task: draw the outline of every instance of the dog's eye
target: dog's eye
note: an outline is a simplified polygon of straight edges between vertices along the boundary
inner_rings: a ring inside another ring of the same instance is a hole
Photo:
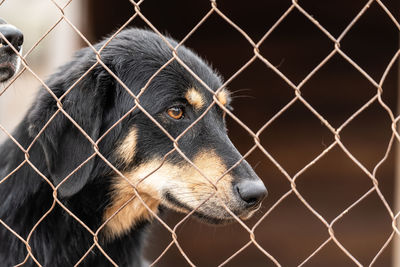
[[[177,106],[173,107],[172,107],[167,110],[167,114],[172,118],[178,120],[183,118],[183,109],[180,107],[175,107]]]

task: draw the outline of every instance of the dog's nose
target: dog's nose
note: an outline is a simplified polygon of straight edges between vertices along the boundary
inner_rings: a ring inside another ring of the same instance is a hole
[[[9,42],[13,45],[15,49],[20,50],[21,47],[23,43],[23,35],[21,31],[14,27],[2,27],[0,30],[1,32]],[[5,46],[9,45],[1,38],[1,44],[3,44]]]
[[[236,190],[241,199],[246,203],[246,206],[251,207],[258,205],[267,195],[267,190],[265,186],[261,180],[245,180],[236,184],[235,187]]]

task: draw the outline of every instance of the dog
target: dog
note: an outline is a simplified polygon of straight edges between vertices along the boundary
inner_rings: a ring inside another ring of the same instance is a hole
[[[98,235],[98,241],[103,251],[119,266],[143,266],[141,253],[148,225],[166,209],[189,213],[201,220],[216,225],[235,221],[230,212],[243,219],[249,218],[260,206],[267,193],[266,187],[228,138],[223,107],[230,108],[231,98],[227,89],[216,90],[222,86],[222,78],[194,52],[181,45],[177,50],[178,56],[215,94],[211,93],[175,59],[156,75],[152,77],[173,55],[169,47],[160,36],[148,30],[131,28],[121,31],[101,52],[100,57],[106,68],[97,61],[97,57],[91,48],[84,48],[77,53],[72,61],[63,66],[50,77],[46,84],[52,91],[41,88],[35,101],[12,135],[25,150],[33,143],[26,155],[13,140],[6,141],[0,148],[0,219],[22,238],[28,240],[32,255],[42,266],[73,266],[80,260],[80,266],[112,266],[97,246],[89,250],[94,243],[94,237],[81,221],[94,233],[105,223]],[[7,267],[24,262],[26,267],[35,265],[33,258],[28,256],[26,245],[8,229],[0,225],[0,262]],[[177,141],[178,151],[170,137],[176,138],[208,109],[207,113]],[[53,207],[53,190],[47,180],[57,187],[57,198],[63,206],[58,203]],[[173,47],[178,43],[171,38],[165,37]],[[98,50],[105,44],[104,40],[94,46]],[[76,216],[81,222],[65,211],[64,206]],[[113,73],[125,84],[127,88],[114,78]],[[139,109],[132,94],[138,96]],[[99,143],[95,147],[87,137]],[[61,106],[68,116],[57,110]],[[33,227],[50,210],[32,232]],[[59,104],[51,94],[61,99]],[[135,196],[134,184],[140,197]],[[83,128],[83,134],[74,123]],[[108,162],[94,152],[98,151]],[[212,103],[215,97],[220,104]]]
[[[0,31],[3,35],[9,42],[8,44],[4,39],[0,37],[0,83],[4,83],[13,77],[17,72],[20,66],[20,58],[15,52],[9,44],[9,43],[13,46],[16,51],[21,52],[22,48],[23,40],[23,35],[21,31],[14,26],[9,24],[3,19],[0,18]]]

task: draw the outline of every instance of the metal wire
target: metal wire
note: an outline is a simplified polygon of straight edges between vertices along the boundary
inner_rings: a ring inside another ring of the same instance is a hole
[[[0,185],[26,164],[30,165],[37,174],[52,188],[54,201],[49,209],[34,226],[26,239],[20,236],[1,219],[0,223],[26,245],[26,258],[16,266],[21,266],[30,258],[39,266],[43,266],[32,253],[30,245],[30,238],[40,224],[52,211],[57,204],[62,208],[88,231],[93,237],[93,244],[83,255],[75,266],[79,265],[96,246],[110,263],[117,266],[113,260],[102,248],[98,240],[98,235],[101,229],[127,205],[136,197],[171,235],[172,240],[151,265],[153,266],[175,245],[190,266],[196,266],[183,249],[178,239],[177,229],[210,198],[217,194],[218,189],[217,184],[229,170],[217,179],[212,179],[204,174],[184,153],[179,147],[178,141],[200,120],[206,115],[213,105],[218,105],[252,137],[254,144],[242,158],[231,169],[239,164],[257,148],[271,161],[290,183],[290,190],[283,194],[257,222],[251,229],[244,223],[221,201],[225,209],[249,234],[249,241],[218,266],[223,266],[245,250],[248,246],[253,245],[266,256],[266,261],[281,267],[280,262],[274,255],[263,248],[257,241],[255,230],[269,215],[273,210],[278,209],[281,203],[291,195],[297,197],[303,204],[326,228],[329,237],[298,265],[302,266],[308,262],[326,246],[333,242],[349,259],[359,266],[363,266],[335,234],[335,225],[348,213],[374,192],[378,195],[392,221],[392,231],[371,262],[370,267],[374,264],[396,235],[400,237],[400,231],[397,221],[400,216],[400,212],[395,212],[391,207],[380,189],[376,174],[379,169],[386,160],[395,142],[400,142],[400,135],[397,128],[400,116],[396,116],[382,98],[383,85],[388,73],[400,57],[400,49],[395,53],[386,68],[384,73],[379,81],[374,80],[370,75],[347,54],[341,48],[341,41],[365,13],[372,3],[376,2],[382,10],[400,32],[400,24],[385,5],[379,0],[369,0],[337,38],[332,34],[302,7],[298,1],[294,0],[277,21],[266,32],[260,40],[254,40],[219,8],[216,0],[210,0],[210,9],[178,44],[175,48],[147,18],[140,8],[144,0],[137,2],[129,0],[134,9],[134,14],[97,51],[81,31],[69,20],[64,11],[73,0],[69,0],[62,8],[55,0],[47,0],[55,5],[62,17],[23,55],[14,50],[22,60],[23,69],[0,91],[0,97],[20,75],[26,71],[30,72],[56,101],[58,109],[26,149],[0,124],[0,129],[14,142],[25,155],[25,160],[14,170],[4,177],[0,177]],[[204,82],[182,61],[177,50],[212,14],[217,15],[247,40],[249,46],[253,47],[253,56],[241,67],[215,92]],[[214,96],[212,104],[205,110],[201,116],[176,138],[172,137],[146,110],[140,103],[140,97],[146,90],[153,79],[166,67],[175,61],[182,66]],[[114,128],[118,126],[124,119],[136,109],[140,110],[170,138],[175,146],[164,158],[161,164],[138,183],[134,184],[121,172],[107,160],[98,147],[99,142]],[[131,185],[135,195],[110,216],[99,228],[93,231],[58,199],[58,188],[91,159],[96,156],[100,158],[123,179]],[[137,189],[139,184],[162,166],[167,155],[176,151],[202,175],[205,181],[213,186],[215,193],[198,206],[172,228],[165,223],[146,203],[142,198]],[[306,200],[297,188],[296,183],[303,173],[313,166],[333,148],[340,148],[352,162],[370,178],[371,188],[329,222]],[[261,61],[293,89],[293,98],[255,133],[232,112],[219,102],[216,93],[229,84],[240,74],[257,60]],[[79,124],[72,118],[64,108],[61,100],[97,65],[101,65],[122,87],[134,99],[135,106],[110,127],[98,140],[92,140]],[[116,35],[137,17],[140,17],[154,32],[158,34],[170,49],[170,60],[154,73],[138,95],[134,95],[128,87],[102,61],[102,51]],[[294,175],[290,175],[261,143],[259,137],[272,123],[296,103],[300,103],[310,111],[330,132],[334,136],[334,141]],[[309,102],[302,95],[302,87],[335,55],[340,56],[350,64],[376,88],[376,94],[346,120],[343,124],[336,128]],[[292,81],[266,58],[261,53],[259,48],[285,19],[296,9],[332,42],[333,47],[331,51],[298,85]],[[59,99],[45,83],[30,67],[26,58],[61,21],[65,21],[95,53],[97,60]],[[58,186],[54,186],[48,177],[39,171],[30,159],[30,148],[36,143],[38,138],[59,113],[63,114],[86,138],[93,146],[94,152],[62,181]],[[374,103],[378,103],[386,112],[392,123],[392,135],[387,145],[385,153],[371,172],[353,155],[341,140],[341,132],[361,113]],[[1,32],[0,37],[5,39]]]

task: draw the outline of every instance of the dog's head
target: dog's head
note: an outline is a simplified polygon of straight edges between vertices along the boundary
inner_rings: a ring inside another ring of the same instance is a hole
[[[230,108],[230,96],[227,89],[222,88],[221,78],[209,66],[185,46],[178,49],[179,58],[214,92],[212,93],[175,60],[166,66],[157,74],[153,76],[172,56],[171,50],[158,35],[145,30],[129,29],[118,34],[101,53],[101,59],[126,85],[133,94],[139,95],[138,101],[142,108],[135,106],[134,98],[101,66],[97,66],[62,99],[63,108],[85,131],[96,142],[119,118],[132,111],[99,142],[99,150],[130,182],[114,172],[106,175],[106,164],[98,158],[87,161],[59,187],[59,195],[67,198],[76,194],[85,186],[89,186],[93,179],[110,179],[110,203],[104,213],[104,220],[120,210],[107,226],[112,235],[118,235],[127,231],[137,222],[151,217],[149,210],[136,198],[122,209],[123,205],[136,194],[130,184],[135,184],[142,199],[150,209],[156,212],[160,206],[187,213],[195,209],[194,215],[209,222],[218,224],[228,222],[233,219],[229,211],[243,219],[250,217],[259,207],[267,192],[263,183],[231,142],[227,134],[223,107]],[[90,156],[94,153],[93,146],[70,122],[66,116],[59,112],[38,140],[43,148],[48,168],[54,183],[58,184]],[[83,49],[74,61],[65,66],[49,80],[49,86],[58,97],[62,96],[77,79],[97,61],[91,49]],[[57,103],[44,89],[30,116],[31,134],[35,136],[57,109]],[[169,136],[175,138],[187,130],[176,143],[180,151],[174,148],[174,143]],[[174,40],[167,38],[172,45],[177,45]]]
[[[4,82],[10,79],[18,71],[20,64],[20,58],[15,52],[9,44],[9,43],[14,47],[16,51],[20,52],[22,48],[23,40],[23,33],[14,26],[6,23],[7,22],[0,18],[0,31],[3,35],[8,41],[7,43],[3,38],[0,37],[0,83]]]

